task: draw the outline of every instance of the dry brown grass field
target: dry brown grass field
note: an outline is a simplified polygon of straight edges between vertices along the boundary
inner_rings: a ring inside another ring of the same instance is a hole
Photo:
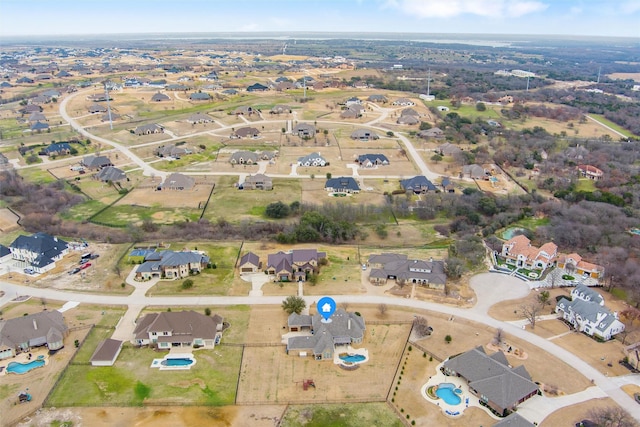
[[[5,208],[1,208],[0,211],[0,231],[5,233],[21,228],[17,223],[19,218],[12,212]]]
[[[120,200],[115,206],[128,205],[135,205],[151,207],[158,206],[170,208],[175,207],[186,207],[196,209],[203,206],[207,200],[211,191],[215,178],[213,177],[206,176],[202,177],[196,177],[196,185],[190,190],[180,190],[182,191],[166,190],[158,191],[155,187],[151,188],[137,188],[133,190]]]

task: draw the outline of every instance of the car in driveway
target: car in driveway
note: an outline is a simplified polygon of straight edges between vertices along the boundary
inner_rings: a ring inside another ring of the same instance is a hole
[[[85,262],[87,263],[82,264],[80,268],[82,270],[86,269],[92,265],[90,262]]]
[[[81,268],[80,267],[76,267],[74,268],[67,273],[70,275],[72,275],[77,273],[81,271]]]
[[[24,273],[27,274],[35,274],[35,271],[31,268],[24,268]]]
[[[92,255],[88,258],[92,260],[97,258],[101,256],[98,254],[90,254]]]

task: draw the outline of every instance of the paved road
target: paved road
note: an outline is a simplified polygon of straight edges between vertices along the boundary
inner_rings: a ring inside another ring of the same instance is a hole
[[[488,274],[487,281],[481,284],[475,283],[474,289],[477,289],[480,309],[464,309],[423,301],[382,296],[364,295],[338,295],[332,297],[339,303],[366,304],[377,305],[381,303],[437,312],[469,320],[495,328],[502,328],[506,333],[528,342],[561,359],[590,379],[607,395],[628,411],[636,419],[640,421],[640,405],[636,404],[633,399],[621,390],[617,382],[601,373],[577,356],[554,343],[511,324],[488,317],[484,312],[494,302],[499,300],[499,294],[491,290],[492,283],[500,277],[505,277],[496,273]],[[182,297],[149,297],[137,292],[128,296],[110,296],[69,292],[43,288],[33,288],[1,282],[0,287],[8,296],[17,295],[28,295],[47,298],[45,299],[109,305],[164,306],[178,305],[187,306],[249,305],[279,305],[284,298],[280,296],[237,296],[233,297],[227,296],[216,297],[206,296]],[[305,297],[308,306],[318,301],[319,296]],[[485,295],[490,299],[488,303],[484,301]]]

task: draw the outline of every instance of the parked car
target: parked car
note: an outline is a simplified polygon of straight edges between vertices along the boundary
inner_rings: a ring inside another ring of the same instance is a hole
[[[81,271],[81,268],[80,267],[76,267],[74,268],[68,272],[71,275],[75,274]]]
[[[25,274],[35,274],[35,271],[31,268],[25,268],[24,271]]]
[[[90,259],[88,258],[82,258],[79,262],[80,266],[81,265],[88,263]]]
[[[362,269],[364,272],[367,268],[367,265],[366,264],[362,264]]]
[[[92,264],[89,262],[85,262],[87,263],[82,264],[80,268],[82,270],[83,270],[91,266]]]
[[[97,258],[101,255],[97,254],[93,254],[88,258],[92,260]]]

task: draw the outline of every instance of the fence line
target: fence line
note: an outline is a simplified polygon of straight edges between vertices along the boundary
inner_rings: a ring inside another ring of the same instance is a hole
[[[443,359],[431,352],[421,345],[416,343],[412,341],[409,341],[410,345],[411,345],[422,351],[427,354],[428,354],[432,357],[439,362],[443,362]]]
[[[394,404],[387,400],[386,402],[387,404],[394,412],[405,426],[411,426],[411,425],[406,417],[406,415],[400,412]]]

